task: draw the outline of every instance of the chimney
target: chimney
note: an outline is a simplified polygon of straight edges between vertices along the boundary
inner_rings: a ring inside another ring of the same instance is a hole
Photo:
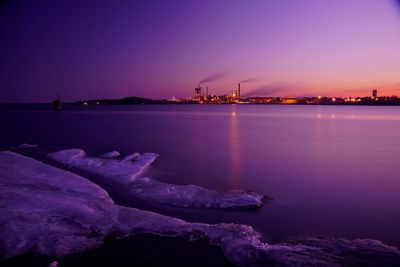
[[[200,83],[199,84],[199,96],[201,97],[203,94],[203,90]]]
[[[238,96],[239,98],[241,95],[240,89],[241,91],[240,86],[240,81],[238,84],[238,94],[237,92]]]

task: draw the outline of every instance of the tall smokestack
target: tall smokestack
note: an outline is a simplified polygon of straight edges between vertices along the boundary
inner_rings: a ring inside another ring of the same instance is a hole
[[[202,94],[202,89],[200,84],[199,83],[198,87],[195,88],[195,98],[200,98]]]
[[[201,86],[201,83],[199,83],[199,96],[200,98],[203,94],[203,90]]]
[[[240,82],[238,84],[238,97],[242,96],[241,95]]]

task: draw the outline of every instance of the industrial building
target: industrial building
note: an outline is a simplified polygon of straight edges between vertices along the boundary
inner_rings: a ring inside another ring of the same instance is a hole
[[[378,94],[378,90],[377,89],[373,89],[372,92],[372,96],[373,98],[377,98]]]

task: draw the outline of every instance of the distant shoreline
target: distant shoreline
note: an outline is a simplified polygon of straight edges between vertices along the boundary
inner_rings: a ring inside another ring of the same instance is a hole
[[[228,96],[204,96],[201,98],[191,98],[191,97],[183,99],[163,99],[157,100],[138,97],[128,97],[117,99],[97,99],[81,100],[70,102],[61,102],[61,104],[68,105],[94,106],[101,105],[141,105],[145,104],[168,105],[227,105],[231,104],[244,105],[318,105],[341,106],[400,106],[400,100],[397,96],[369,97],[350,97],[346,98],[340,97],[260,97],[254,97],[232,98]],[[52,105],[52,102],[42,102],[40,103],[0,103],[1,107],[10,106],[19,106]]]
[[[171,98],[173,99],[156,100],[137,97],[127,97],[119,99],[101,99],[81,100],[72,103],[75,105],[80,105],[84,106],[91,105],[118,105],[141,104],[182,104],[215,105],[228,104],[251,105],[320,105],[346,105],[381,106],[400,106],[400,100],[397,96],[367,97],[350,97],[346,98],[340,97],[326,97],[322,96],[312,97],[234,97],[225,95],[221,96],[216,96],[208,95],[206,96],[198,96],[181,99]]]

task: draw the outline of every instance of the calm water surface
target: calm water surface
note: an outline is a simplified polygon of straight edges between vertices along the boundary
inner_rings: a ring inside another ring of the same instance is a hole
[[[147,175],[164,181],[181,184],[196,184],[220,190],[229,189],[246,189],[263,193],[271,198],[260,211],[211,211],[168,208],[116,199],[123,204],[137,206],[188,220],[214,223],[221,222],[232,222],[250,224],[262,233],[263,240],[271,242],[311,235],[334,237],[378,239],[400,247],[400,107],[310,106],[238,105],[136,105],[126,106],[65,107],[61,113],[54,112],[45,107],[17,108],[3,107],[0,112],[1,138],[1,148],[6,149],[24,142],[38,144],[42,153],[67,148],[82,148],[93,154],[117,150],[123,153],[140,152],[154,152],[161,155]]]

